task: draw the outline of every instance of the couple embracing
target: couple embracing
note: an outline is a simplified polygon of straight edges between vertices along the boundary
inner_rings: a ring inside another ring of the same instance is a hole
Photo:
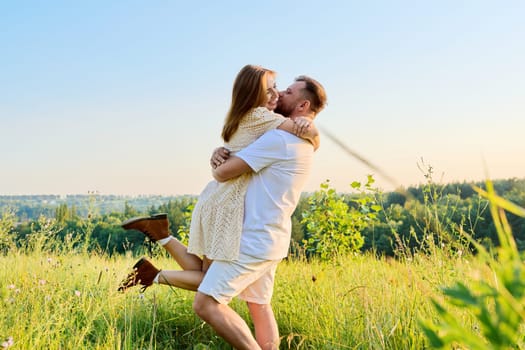
[[[276,268],[281,260],[287,256],[291,237],[291,217],[296,207],[310,171],[314,151],[319,145],[319,133],[312,121],[326,104],[326,94],[321,84],[308,76],[300,76],[285,90],[278,92],[275,82],[276,72],[259,66],[247,65],[241,69],[234,82],[231,105],[226,117],[222,132],[224,146],[215,150],[210,161],[214,180],[209,183],[200,195],[192,215],[188,248],[170,234],[167,216],[163,214],[131,219],[122,224],[123,228],[138,230],[163,246],[183,270],[160,270],[146,258],[141,259],[134,265],[134,271],[122,282],[119,291],[141,284],[145,289],[155,283],[196,291],[193,307],[195,313],[236,349],[278,349],[280,340],[278,328],[271,305]],[[255,338],[246,323],[228,304],[236,296],[247,302],[255,330]]]

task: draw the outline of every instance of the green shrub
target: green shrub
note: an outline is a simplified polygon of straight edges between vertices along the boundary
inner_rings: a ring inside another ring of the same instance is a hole
[[[320,185],[321,189],[310,196],[308,200],[309,208],[303,214],[303,218],[301,223],[305,225],[306,233],[306,239],[304,243],[307,254],[318,256],[323,260],[328,260],[347,253],[359,251],[364,242],[361,232],[376,219],[376,214],[380,209],[371,195],[366,193],[372,190],[373,178],[369,175],[367,183],[363,186],[358,182],[351,183],[352,188],[361,191],[360,195],[351,199],[352,207],[347,204],[343,196],[337,194],[335,190],[329,186],[328,181]]]

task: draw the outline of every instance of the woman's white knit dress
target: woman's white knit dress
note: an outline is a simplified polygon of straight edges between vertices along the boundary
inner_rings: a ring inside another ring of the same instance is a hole
[[[238,258],[244,213],[244,199],[248,183],[252,175],[248,173],[225,182],[220,183],[214,180],[205,187],[199,197],[192,214],[189,237],[188,252],[198,255],[204,255],[211,260],[234,260]],[[225,147],[230,150],[231,156],[254,141],[267,131],[276,128],[286,120],[286,118],[263,107],[258,107],[249,112],[240,122],[239,127]]]

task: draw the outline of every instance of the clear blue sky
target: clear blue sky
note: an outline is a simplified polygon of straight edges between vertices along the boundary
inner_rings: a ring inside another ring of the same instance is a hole
[[[278,88],[286,88],[296,75],[307,74],[324,83],[330,102],[316,122],[406,187],[426,181],[417,165],[422,161],[434,168],[436,182],[464,181],[525,176],[525,1],[258,1],[4,1],[0,3],[0,149],[1,155],[0,194],[79,194],[95,191],[104,194],[198,194],[211,178],[208,161],[212,149],[221,144],[220,131],[228,106],[233,78],[244,64],[258,64],[278,71]],[[374,171],[349,156],[325,135],[315,159],[315,166],[307,190],[316,190],[326,178],[340,191],[349,191],[352,180],[364,181],[368,173],[375,174],[379,187],[389,191],[393,187]]]

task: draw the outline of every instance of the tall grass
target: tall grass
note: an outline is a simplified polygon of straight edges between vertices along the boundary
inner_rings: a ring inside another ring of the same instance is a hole
[[[111,258],[102,255],[33,253],[14,252],[0,258],[0,315],[0,343],[11,336],[16,349],[190,349],[194,348],[225,349],[231,348],[192,312],[193,293],[155,285],[142,294],[136,289],[123,294],[117,291],[118,284],[135,261],[132,256]],[[273,305],[282,338],[281,349],[422,349],[428,346],[417,321],[420,317],[432,318],[435,313],[430,298],[441,298],[439,286],[447,284],[458,278],[467,278],[473,266],[469,260],[436,255],[418,255],[404,261],[378,259],[372,256],[353,255],[330,262],[288,260],[282,263],[278,270]],[[172,260],[165,257],[154,258],[157,265],[164,269],[176,268]],[[245,319],[249,319],[246,306],[238,300],[232,305]],[[459,319],[466,324],[472,324],[472,318],[465,311]]]
[[[522,255],[518,250],[508,222],[506,211],[525,218],[525,209],[497,195],[491,182],[487,180],[487,191],[480,188],[474,188],[478,193],[489,200],[491,214],[493,218],[498,235],[499,245],[491,252],[470,237],[469,238],[478,251],[477,265],[486,272],[484,277],[481,273],[466,282],[458,279],[452,286],[443,288],[443,292],[446,297],[445,302],[434,300],[434,306],[440,316],[435,321],[422,320],[422,326],[433,346],[442,349],[457,348],[474,350],[525,349],[524,333],[525,325],[525,270]],[[469,329],[456,319],[457,309],[470,312],[476,319],[476,330]]]
[[[287,262],[281,268],[274,303],[282,334],[284,348],[339,349],[422,349],[426,347],[425,339],[417,324],[418,316],[434,314],[429,299],[439,295],[439,286],[453,279],[459,274],[468,273],[471,264],[466,260],[442,260],[443,256],[433,256],[415,255],[413,259],[405,261],[378,259],[371,255],[364,256],[350,256],[335,263],[317,262],[307,263],[294,261]],[[469,323],[470,315],[464,314],[464,320]]]
[[[190,343],[190,337],[182,335],[201,323],[191,312],[191,296],[188,292],[163,290],[153,288],[144,295],[139,295],[138,291],[124,294],[117,292],[117,285],[121,278],[129,272],[128,267],[133,260],[124,258],[112,259],[100,256],[88,256],[84,255],[66,256],[15,254],[0,258],[0,262],[5,268],[0,273],[1,314],[5,317],[0,320],[0,336],[13,338],[16,348],[27,349],[127,349],[150,348],[175,348],[182,343]]]

